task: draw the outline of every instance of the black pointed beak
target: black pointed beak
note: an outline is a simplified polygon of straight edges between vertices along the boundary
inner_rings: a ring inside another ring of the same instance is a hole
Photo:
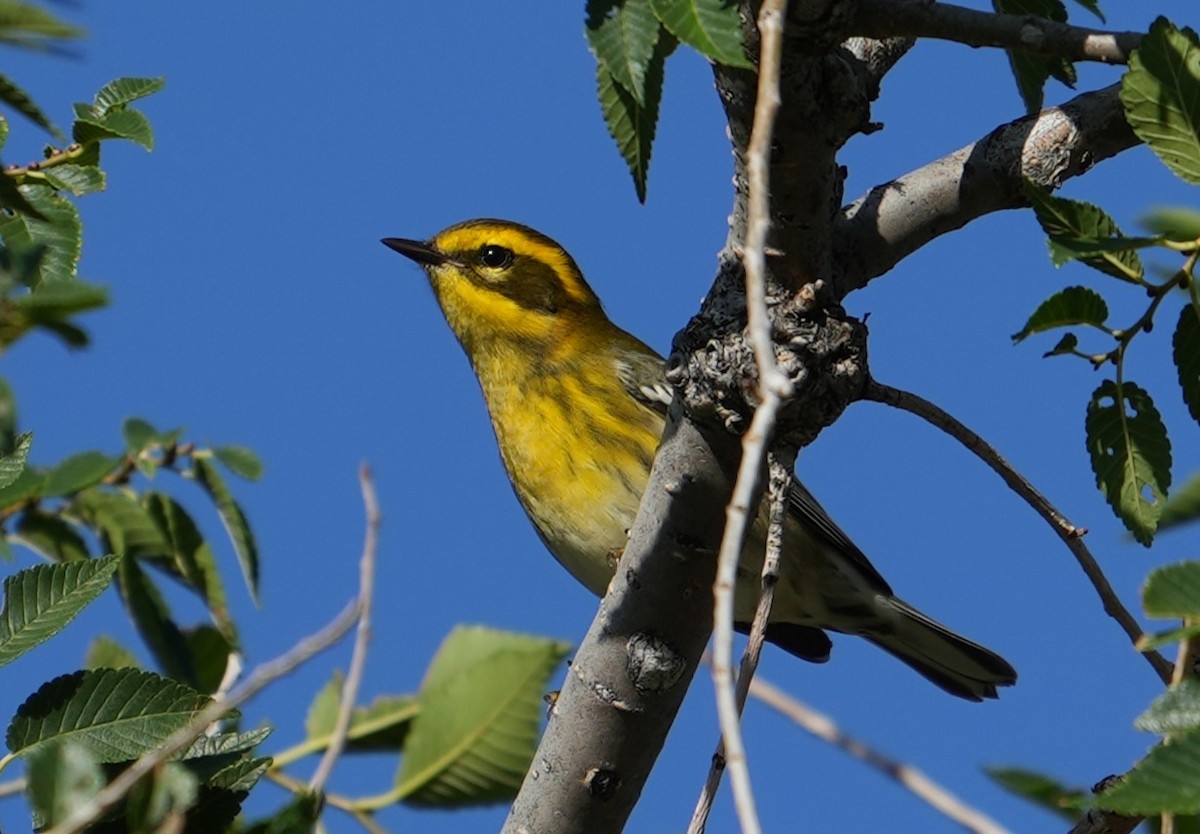
[[[450,260],[447,256],[433,248],[429,243],[422,241],[398,238],[385,238],[381,240],[384,245],[423,266],[441,266]]]

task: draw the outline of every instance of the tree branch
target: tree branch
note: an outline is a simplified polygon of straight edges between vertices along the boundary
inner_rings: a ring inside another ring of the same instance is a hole
[[[1086,531],[1072,524],[989,444],[974,432],[936,405],[916,395],[872,381],[864,393],[864,399],[880,402],[913,413],[950,435],[978,457],[994,471],[1047,522],[1072,553],[1097,592],[1105,610],[1125,632],[1136,649],[1143,633],[1133,616],[1121,602],[1083,540]],[[1155,651],[1140,652],[1164,683],[1171,683],[1173,665]]]
[[[840,298],[893,268],[900,260],[932,240],[986,214],[1027,205],[1022,182],[1026,178],[1046,188],[1057,188],[1067,179],[1082,174],[1097,163],[1140,143],[1125,121],[1118,96],[1119,84],[1078,96],[1066,103],[1003,125],[975,143],[890,182],[877,186],[844,210],[834,229],[835,294]]]
[[[1127,63],[1131,52],[1139,45],[1142,35],[1131,32],[1112,32],[1069,25],[1034,15],[997,14],[930,0],[858,0],[856,15],[851,25],[853,34],[876,38],[893,37],[930,38],[953,41],[973,47],[995,47],[1057,57],[1073,62],[1090,61],[1118,64]]]

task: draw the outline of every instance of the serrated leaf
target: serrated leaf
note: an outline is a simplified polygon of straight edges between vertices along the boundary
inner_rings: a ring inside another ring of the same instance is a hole
[[[150,514],[134,500],[124,493],[93,487],[76,494],[66,509],[71,514],[99,531],[108,544],[107,549],[115,553],[141,557],[163,557],[170,554],[170,545]]]
[[[46,220],[45,215],[31,203],[20,189],[17,180],[7,172],[3,172],[0,176],[0,208],[7,209],[19,214],[41,220]]]
[[[427,673],[420,694],[421,709],[410,730],[395,792],[406,802],[419,805],[464,805],[502,801],[516,794],[534,753],[544,706],[542,696],[549,677],[570,648],[561,642],[478,627],[457,627],[442,644]]]
[[[1154,700],[1148,709],[1138,716],[1134,725],[1136,729],[1161,735],[1175,735],[1200,728],[1200,680],[1193,678],[1185,678],[1180,682],[1170,687],[1165,693]]]
[[[1188,814],[1200,811],[1200,780],[1195,778],[1200,769],[1200,734],[1193,733],[1173,740],[1171,744],[1157,746],[1118,783],[1095,797],[1095,804],[1104,809],[1128,815],[1153,815],[1170,812]]]
[[[1143,604],[1148,616],[1159,618],[1182,618],[1200,617],[1200,562],[1193,561],[1173,564],[1158,568],[1151,572],[1142,590]]]
[[[1007,50],[1006,54],[1027,112],[1036,113],[1043,107],[1045,82],[1052,76],[1071,87],[1075,81],[1074,67],[1065,59],[1016,50]],[[1067,10],[1061,0],[993,0],[993,7],[998,13],[1017,15],[1032,15],[1063,23],[1067,21]]]
[[[111,637],[104,635],[100,635],[92,640],[89,646],[84,663],[85,668],[89,669],[110,668],[114,669],[127,668],[140,668],[140,664],[131,652]]]
[[[51,562],[67,562],[90,558],[90,554],[87,545],[82,537],[74,527],[59,516],[45,513],[29,508],[20,516],[15,529],[13,538],[21,544],[37,552]]]
[[[1067,787],[1057,780],[1043,774],[1020,768],[987,767],[985,770],[988,776],[1009,791],[1066,819],[1077,819],[1076,802],[1086,794],[1081,790]]]
[[[153,150],[154,142],[153,130],[147,117],[138,110],[112,110],[102,116],[84,115],[87,111],[82,110],[76,104],[76,118],[72,130],[73,140],[80,144],[116,139],[127,139],[144,148],[148,151]]]
[[[1200,212],[1187,207],[1161,207],[1153,210],[1141,218],[1139,222],[1150,231],[1162,236],[1171,241],[1184,242],[1194,241],[1200,238]]]
[[[107,474],[116,468],[120,460],[98,451],[89,451],[70,456],[49,472],[43,494],[47,497],[67,496],[100,483]]]
[[[0,457],[0,491],[14,483],[26,469],[28,454],[30,450],[32,441],[32,433],[23,433],[15,438],[15,447],[12,452]]]
[[[1196,421],[1200,423],[1200,317],[1194,304],[1184,304],[1173,337],[1173,356],[1184,400],[1190,414]]]
[[[93,165],[62,164],[43,170],[42,174],[45,180],[56,189],[67,191],[78,196],[103,190],[106,186],[106,177],[102,169]]]
[[[1014,343],[1019,342],[1031,334],[1069,325],[1083,325],[1102,326],[1108,316],[1108,309],[1103,297],[1091,290],[1083,287],[1076,286],[1067,288],[1049,297],[1038,307],[1022,329],[1012,336]]]
[[[160,668],[172,678],[192,684],[197,682],[196,666],[187,637],[174,620],[158,589],[133,558],[127,558],[122,563],[118,572],[118,589],[137,630]]]
[[[48,185],[28,183],[18,186],[18,192],[41,214],[42,218],[17,213],[0,215],[0,237],[7,246],[18,248],[46,247],[38,269],[38,282],[65,281],[76,278],[81,249],[82,227],[77,208],[71,201],[60,195]]]
[[[1122,79],[1120,95],[1128,123],[1139,138],[1143,140],[1168,168],[1187,182],[1200,185],[1200,42],[1191,28],[1179,29],[1164,17],[1158,17],[1131,57],[1128,69]]]
[[[55,137],[62,138],[61,132],[31,98],[26,91],[5,75],[0,74],[0,101],[7,105]]]
[[[213,448],[213,454],[231,473],[250,481],[257,481],[262,476],[263,466],[260,460],[252,450],[246,447],[233,445],[226,445]]]
[[[149,491],[142,496],[143,505],[157,526],[164,534],[179,577],[186,585],[200,595],[225,639],[233,646],[238,646],[237,630],[231,618],[223,585],[212,551],[189,514],[184,508],[167,495]]]
[[[1151,543],[1170,483],[1171,451],[1166,429],[1148,393],[1134,384],[1126,382],[1119,388],[1113,380],[1106,380],[1094,392],[1088,406],[1085,424],[1088,448],[1097,483],[1115,513],[1139,542],[1146,546]]]
[[[1068,332],[1062,336],[1053,348],[1043,354],[1043,358],[1062,355],[1072,355],[1076,351],[1078,344],[1078,337],[1073,333]]]
[[[1057,266],[1074,259],[1105,273],[1126,281],[1136,282],[1143,276],[1144,270],[1140,258],[1133,249],[1112,251],[1108,245],[1113,239],[1124,237],[1115,221],[1100,208],[1089,203],[1054,196],[1050,192],[1026,180],[1026,191],[1040,225],[1049,238],[1052,261]]]
[[[1200,473],[1197,473],[1181,488],[1172,492],[1160,516],[1158,530],[1163,530],[1200,519]]]
[[[590,48],[597,60],[621,86],[640,104],[644,102],[646,73],[661,29],[650,7],[650,0],[587,0],[585,34]]]
[[[92,800],[106,782],[103,771],[89,749],[82,744],[68,743],[43,746],[28,758],[28,792],[37,830],[43,830],[61,823]]]
[[[598,95],[607,127],[631,173],[639,201],[645,203],[648,171],[660,105],[665,57],[675,46],[674,38],[665,36],[660,38],[646,73],[644,104],[640,104],[614,80],[603,64],[597,66]]]
[[[11,752],[25,757],[50,743],[74,741],[86,746],[101,764],[130,761],[162,744],[172,734],[184,726],[209,703],[209,698],[181,683],[164,678],[153,673],[130,669],[101,669],[81,671],[59,677],[45,684],[22,704],[7,730],[7,745]]]
[[[201,736],[176,757],[181,760],[190,760],[211,757],[223,757],[250,750],[262,743],[273,732],[269,726],[239,733],[223,733],[212,736]]]
[[[244,514],[215,468],[203,458],[195,458],[194,463],[197,481],[210,495],[233,544],[247,586],[253,600],[258,603],[259,571],[259,561],[256,541]]]
[[[102,116],[115,109],[120,109],[132,102],[150,95],[164,88],[166,80],[162,77],[122,77],[108,83],[98,91],[94,99],[94,105],[97,115]]]
[[[28,568],[4,580],[4,605],[0,613],[0,666],[7,664],[60,631],[109,585],[120,561],[120,556]]]
[[[651,0],[654,13],[669,32],[681,42],[687,44],[714,61],[727,66],[753,69],[753,64],[746,56],[738,4],[727,0]]]
[[[237,793],[245,793],[250,791],[272,763],[269,757],[261,757],[251,759],[243,759],[235,762],[215,774],[210,781],[211,786]]]

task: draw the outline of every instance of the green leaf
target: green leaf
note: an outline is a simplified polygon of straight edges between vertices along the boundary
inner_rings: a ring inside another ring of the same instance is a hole
[[[238,645],[237,631],[229,612],[224,588],[211,548],[203,538],[195,523],[184,508],[167,495],[148,491],[142,498],[143,505],[157,526],[165,535],[178,577],[190,588],[200,595],[225,639],[233,646]]]
[[[1098,293],[1083,287],[1076,286],[1067,288],[1053,295],[1041,304],[1020,331],[1012,336],[1014,343],[1019,342],[1031,334],[1069,325],[1083,325],[1102,326],[1108,316],[1107,306],[1103,298]]]
[[[1172,241],[1188,242],[1200,239],[1200,212],[1187,207],[1160,207],[1141,218],[1139,222],[1147,229]]]
[[[319,816],[322,805],[320,798],[308,793],[300,793],[282,809],[269,818],[258,820],[246,828],[241,834],[310,834]]]
[[[238,793],[245,793],[252,789],[257,782],[270,766],[271,759],[264,757],[249,759],[243,759],[236,762],[214,774],[210,781],[211,786]]]
[[[1200,319],[1195,304],[1185,304],[1182,309],[1173,338],[1173,356],[1176,367],[1184,401],[1193,419],[1200,423]]]
[[[0,346],[11,344],[31,329],[39,327],[62,339],[71,347],[81,347],[88,343],[87,334],[69,320],[75,314],[107,305],[107,292],[102,288],[72,280],[42,282],[30,293],[11,299],[9,305],[0,314]]]
[[[122,425],[122,432],[126,445],[126,449],[129,454],[137,454],[158,441],[158,432],[150,423],[140,418],[133,417],[127,419]]]
[[[263,466],[260,460],[252,450],[247,447],[232,445],[213,448],[213,454],[231,473],[250,481],[256,481],[262,476]]]
[[[210,495],[233,544],[243,575],[252,598],[258,604],[259,564],[257,547],[252,531],[244,514],[215,468],[202,458],[195,458],[194,463],[197,481]]]
[[[1038,112],[1042,107],[1044,99],[1044,84],[1051,76],[1072,87],[1076,80],[1074,67],[1064,59],[1021,51],[1010,50],[1006,53],[1021,96],[1028,113]],[[1068,17],[1065,5],[1059,0],[993,0],[993,8],[1000,14],[1033,15],[1064,24]]]
[[[1143,140],[1168,168],[1187,182],[1200,185],[1200,43],[1195,32],[1189,28],[1179,29],[1165,18],[1159,16],[1134,52],[1122,81],[1120,96],[1128,122],[1136,135]]]
[[[123,809],[129,830],[135,832],[161,831],[169,817],[186,812],[195,804],[199,791],[199,780],[188,768],[176,762],[168,762],[134,786],[125,799]]]
[[[1105,273],[1125,281],[1139,282],[1145,271],[1138,256],[1133,250],[1140,241],[1132,238],[1130,248],[1111,251],[1110,247],[1114,239],[1121,239],[1123,235],[1114,220],[1100,208],[1089,203],[1058,197],[1030,181],[1026,181],[1026,191],[1040,225],[1049,238],[1052,261],[1056,267],[1074,259]],[[1116,245],[1124,247],[1127,242],[1121,241]]]
[[[102,769],[88,748],[78,743],[49,744],[34,752],[29,758],[27,771],[29,796],[37,830],[44,830],[61,823],[92,800],[106,782]]]
[[[753,69],[754,65],[746,56],[738,4],[727,0],[652,0],[654,14],[674,37],[716,62],[727,66]]]
[[[1142,731],[1164,735],[1175,735],[1200,728],[1200,680],[1193,678],[1186,678],[1173,686],[1155,700],[1135,721],[1135,728]]]
[[[228,668],[229,657],[232,651],[231,645],[216,627],[204,624],[184,630],[195,673],[195,686],[199,691],[211,694],[218,690]]]
[[[4,606],[0,613],[0,666],[7,664],[60,631],[109,585],[121,557],[109,557],[52,565],[43,565],[24,570],[4,580]]]
[[[0,5],[0,42],[35,49],[45,48],[49,41],[56,40],[75,39],[84,36],[84,30],[61,21],[40,6],[15,0],[1,0]]]
[[[654,48],[659,36],[660,28],[650,7],[650,0],[588,0],[585,33],[590,48],[597,60],[612,77],[639,104],[644,103],[646,72],[654,53]]]
[[[1065,819],[1074,819],[1078,818],[1077,801],[1086,795],[1084,791],[1067,787],[1060,782],[1046,775],[1020,768],[986,767],[985,772],[996,782],[1009,791]]]
[[[1157,746],[1118,783],[1095,797],[1096,805],[1104,809],[1127,815],[1154,815],[1167,812],[1188,814],[1200,811],[1200,779],[1195,778],[1200,769],[1200,734],[1193,733],[1172,740],[1171,744]]]
[[[428,670],[420,694],[421,707],[408,736],[396,791],[405,801],[420,805],[463,805],[503,801],[512,797],[521,783],[535,750],[543,707],[542,697],[549,677],[570,648],[561,642],[478,627],[458,627],[446,638]]]
[[[173,619],[158,589],[133,558],[127,558],[122,563],[118,573],[118,586],[122,598],[138,632],[149,649],[160,668],[172,678],[195,685],[198,679],[195,660],[187,637]]]
[[[17,447],[19,440],[17,433],[17,409],[12,389],[4,379],[0,376],[0,454],[11,454]],[[0,249],[0,253],[6,250]]]
[[[14,483],[25,470],[28,456],[32,441],[32,433],[24,433],[15,438],[16,444],[12,452],[0,458],[0,489],[4,489]]]
[[[1064,355],[1070,355],[1074,354],[1078,346],[1078,337],[1073,333],[1068,332],[1062,336],[1053,348],[1043,354],[1043,358]]]
[[[81,250],[82,227],[77,208],[71,201],[60,195],[48,185],[28,183],[18,187],[19,194],[42,214],[42,219],[19,213],[0,215],[0,237],[6,245],[16,248],[29,248],[41,245],[46,249],[38,270],[38,281],[43,282],[72,280],[76,277]]]
[[[127,104],[150,95],[163,89],[166,81],[163,77],[121,77],[107,84],[97,92],[94,101],[94,106],[98,115],[103,116],[112,111],[123,109]]]
[[[420,710],[418,699],[410,695],[384,695],[376,698],[367,707],[357,707],[353,710],[345,750],[349,752],[363,752],[398,751],[402,749],[412,722]],[[336,722],[344,678],[339,672],[317,693],[309,707],[305,723],[307,752],[317,752],[328,747]]]
[[[0,74],[0,101],[7,105],[55,137],[62,138],[61,132],[31,98],[26,91],[5,75]]]
[[[44,169],[42,174],[46,181],[56,189],[68,191],[77,196],[83,195],[103,190],[106,186],[106,176],[102,169],[93,165],[64,164]]]
[[[1120,388],[1114,381],[1106,380],[1094,392],[1088,406],[1085,424],[1088,448],[1098,485],[1116,514],[1139,542],[1147,547],[1151,542],[1170,482],[1171,452],[1166,429],[1148,393],[1136,385],[1126,382]]]
[[[45,482],[45,475],[32,468],[26,467],[12,483],[0,490],[0,507],[10,507],[21,503],[35,497],[40,496]]]
[[[125,493],[94,487],[77,493],[65,510],[98,530],[108,543],[107,549],[115,553],[141,557],[165,557],[171,552],[168,542],[150,514]]]
[[[100,483],[104,477],[116,468],[120,460],[98,451],[89,451],[70,456],[49,472],[43,494],[47,497],[67,496]]]
[[[140,668],[140,664],[131,652],[112,638],[105,635],[100,635],[93,639],[89,646],[84,665],[88,669],[110,668],[114,669],[127,668]]]
[[[112,110],[103,115],[98,115],[92,106],[76,104],[76,118],[72,130],[73,140],[80,144],[116,139],[127,139],[149,151],[153,149],[154,143],[153,130],[147,117],[138,110]]]
[[[1200,473],[1198,473],[1181,488],[1173,492],[1164,506],[1159,521],[1158,530],[1163,530],[1200,519]]]
[[[344,674],[338,669],[330,679],[317,693],[310,704],[305,721],[305,732],[308,740],[332,734],[340,707],[342,690],[344,685]]]
[[[1188,618],[1200,616],[1200,562],[1193,561],[1173,564],[1158,568],[1151,572],[1142,590],[1143,604],[1148,616],[1159,618]]]
[[[52,562],[68,562],[90,558],[89,550],[83,538],[74,527],[59,516],[41,512],[34,509],[28,509],[20,516],[15,529],[14,539],[23,545],[33,550]]]
[[[1183,642],[1200,633],[1200,623],[1188,625],[1152,634],[1143,634],[1138,640],[1135,647],[1138,651],[1145,652],[1158,649],[1165,646]]]
[[[675,45],[674,38],[665,36],[659,38],[653,58],[647,68],[644,101],[642,105],[614,79],[602,63],[597,66],[598,95],[607,127],[632,175],[639,201],[645,203],[648,171],[660,105],[665,59]]]
[[[211,757],[223,757],[250,750],[262,743],[273,732],[269,726],[241,733],[223,733],[212,736],[203,735],[198,738],[176,758],[188,760]]]
[[[185,685],[148,672],[130,669],[101,669],[80,671],[59,677],[45,684],[22,704],[8,728],[6,742],[11,752],[25,757],[53,742],[76,741],[88,747],[100,763],[128,762],[160,745],[209,703],[209,699]]]

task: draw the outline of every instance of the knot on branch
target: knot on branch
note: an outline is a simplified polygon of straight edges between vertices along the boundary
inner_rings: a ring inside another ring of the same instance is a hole
[[[640,693],[656,693],[666,691],[679,682],[687,666],[685,659],[671,643],[656,634],[640,631],[629,638],[626,645],[627,657],[627,671],[630,681]]]
[[[848,316],[822,280],[804,283],[798,291],[786,294],[777,287],[768,294],[776,364],[792,383],[794,396],[780,407],[774,439],[785,446],[803,447],[839,417],[848,404],[859,397],[868,379],[866,328],[861,322]],[[739,434],[746,430],[760,400],[756,362],[746,328],[744,280],[740,262],[730,256],[724,261],[713,291],[701,310],[675,338],[667,374],[688,414],[695,420]]]

